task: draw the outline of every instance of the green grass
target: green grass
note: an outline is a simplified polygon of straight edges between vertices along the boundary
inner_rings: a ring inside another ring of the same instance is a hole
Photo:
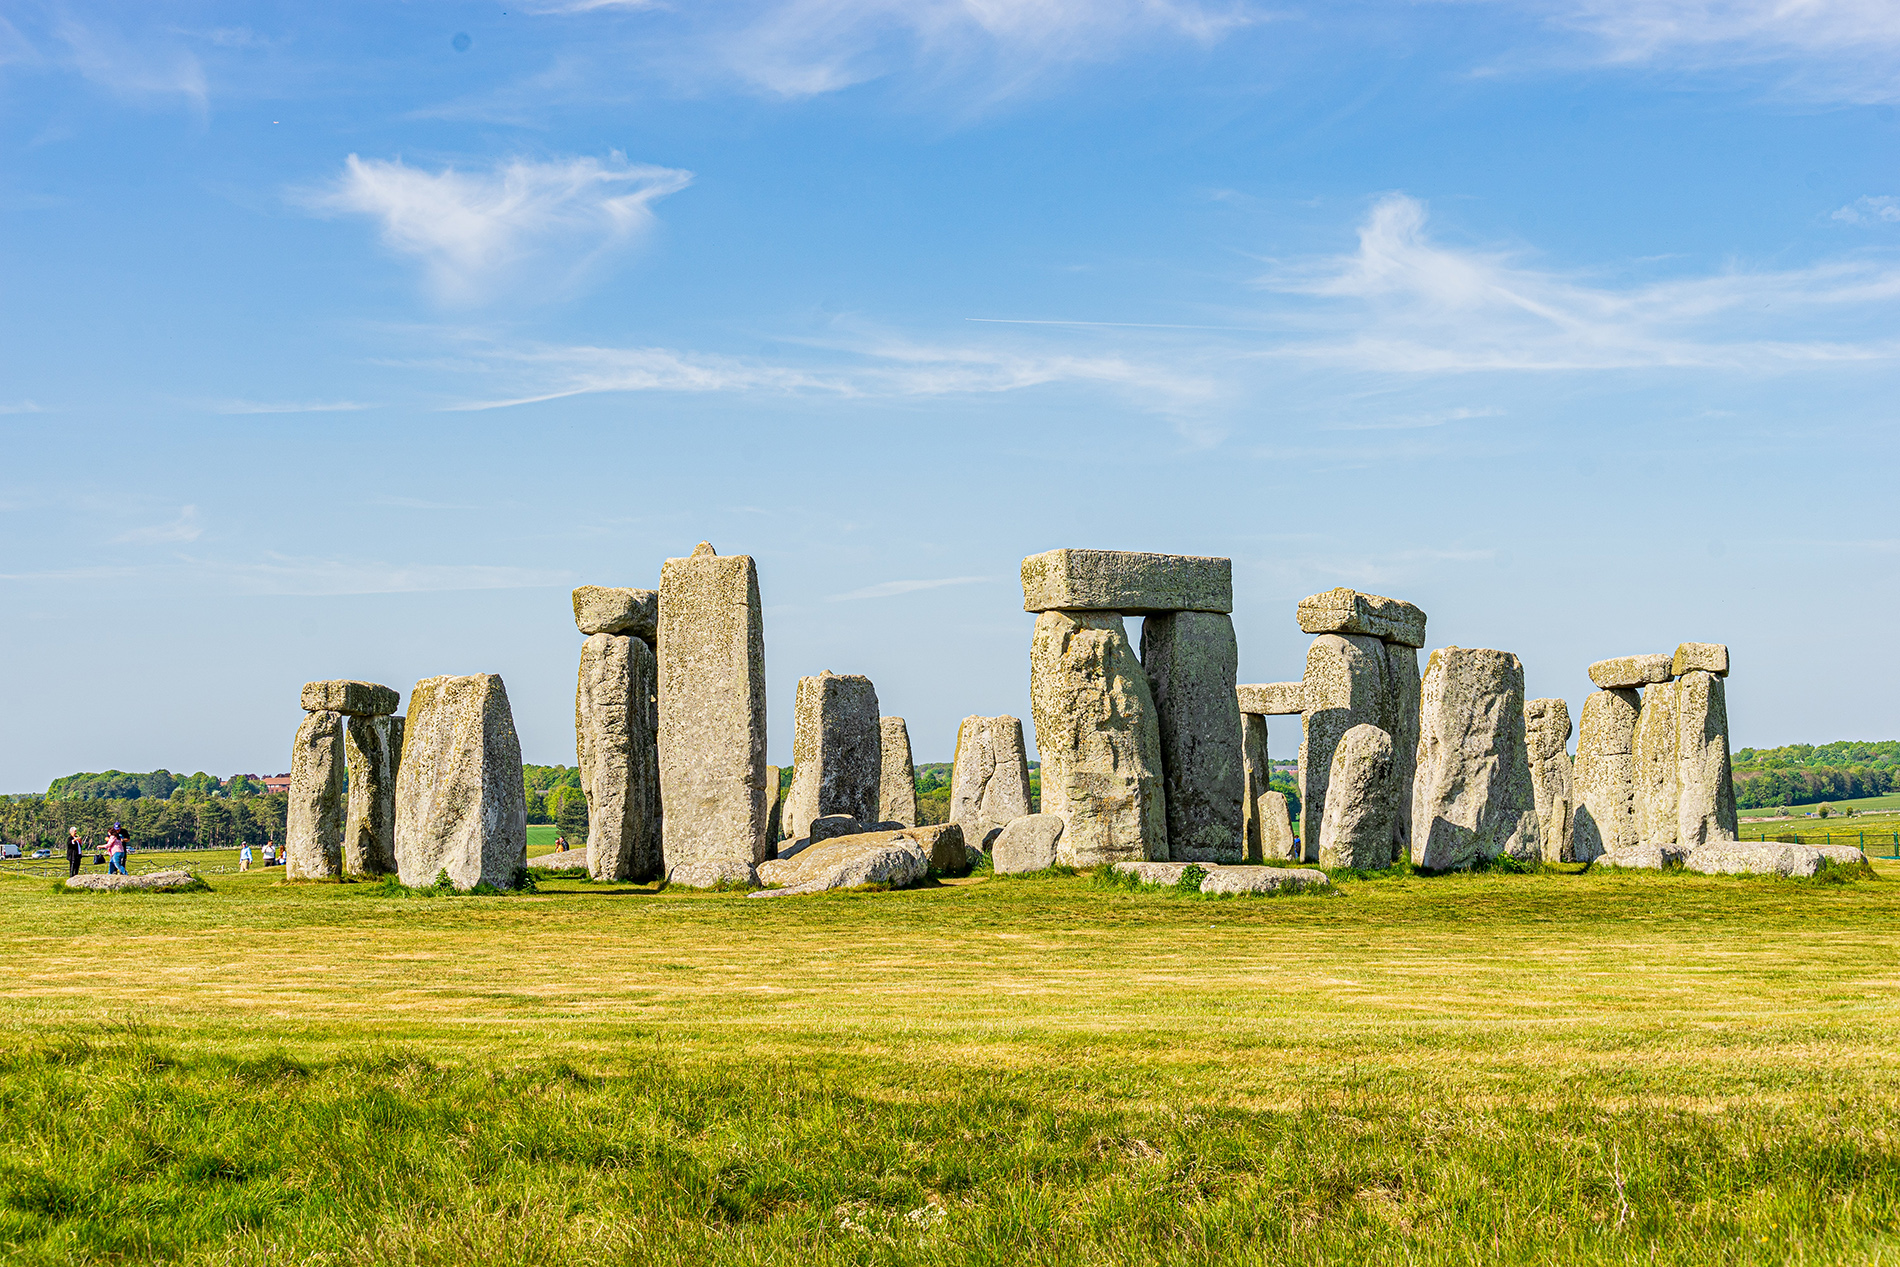
[[[1826,802],[1833,814],[1838,815],[1843,809],[1851,807],[1859,814],[1878,813],[1900,813],[1900,793],[1892,793],[1881,796]],[[1753,818],[1772,817],[1779,815],[1779,807],[1740,809],[1737,814],[1744,820]],[[1793,817],[1801,821],[1816,813],[1820,804],[1788,806]]]
[[[278,873],[220,874],[211,893],[68,900],[37,880],[0,878],[0,1259],[10,1263],[1032,1263],[1900,1263],[1900,1015],[1892,932],[1900,913],[1900,865],[1878,879],[1835,884],[1675,875],[1539,874],[1345,880],[1334,899],[1189,901],[1167,891],[1100,888],[1086,875],[955,882],[909,892],[764,901],[552,880],[531,897],[392,899],[370,884],[287,884]]]

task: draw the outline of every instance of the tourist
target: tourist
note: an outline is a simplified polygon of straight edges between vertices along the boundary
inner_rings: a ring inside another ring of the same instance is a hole
[[[556,847],[556,852],[565,852],[569,850],[569,845],[564,836],[557,836]]]
[[[84,844],[77,827],[70,827],[69,836],[66,846],[66,855],[69,867],[69,877],[78,875],[83,861],[82,856]]]
[[[241,872],[248,871],[253,859],[252,846],[247,842],[242,844],[239,853],[239,866]]]
[[[126,875],[127,840],[121,825],[115,822],[108,833],[108,873]]]
[[[273,841],[267,840],[263,853],[263,862],[265,867],[268,868],[275,865],[276,853]]]

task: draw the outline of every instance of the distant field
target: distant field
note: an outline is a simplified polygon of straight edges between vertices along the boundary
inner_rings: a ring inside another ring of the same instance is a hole
[[[1876,797],[1827,802],[1831,811],[1837,812],[1852,806],[1858,813],[1867,812],[1886,811],[1900,813],[1900,793],[1891,793]],[[1749,818],[1772,816],[1778,812],[1776,807],[1738,810],[1740,817]],[[1789,806],[1796,818],[1814,814],[1819,809],[1818,805]]]

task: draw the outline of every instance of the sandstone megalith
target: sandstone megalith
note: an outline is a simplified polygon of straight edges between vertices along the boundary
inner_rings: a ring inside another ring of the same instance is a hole
[[[1385,644],[1386,664],[1385,680],[1386,706],[1380,726],[1391,735],[1393,743],[1393,772],[1392,793],[1395,803],[1392,825],[1392,860],[1410,856],[1411,840],[1412,789],[1415,782],[1421,696],[1421,678],[1416,647],[1388,640]]]
[[[1327,806],[1318,830],[1318,862],[1325,868],[1381,869],[1392,865],[1393,821],[1397,811],[1396,768],[1393,739],[1387,732],[1372,724],[1360,724],[1347,731],[1336,746],[1328,779]]]
[[[399,703],[398,692],[386,686],[359,680],[327,680],[306,683],[302,689],[302,706],[307,712],[332,711],[354,716],[377,716],[393,714]]]
[[[1169,857],[1176,861],[1239,863],[1245,853],[1243,809],[1246,785],[1237,697],[1238,649],[1230,617],[1221,612],[1181,611],[1149,615],[1143,622],[1141,658],[1154,703],[1159,737],[1168,830]]]
[[[1632,749],[1636,838],[1644,845],[1674,851],[1678,835],[1679,787],[1679,734],[1678,684],[1672,680],[1650,685],[1643,692]]]
[[[658,602],[659,724],[658,757],[663,808],[663,864],[668,877],[681,884],[708,887],[721,881],[748,883],[766,854],[767,807],[764,787],[766,730],[763,627],[755,564],[749,556],[718,557],[709,544],[701,543],[692,556],[664,561]]]
[[[589,874],[596,880],[648,879],[660,873],[661,838],[656,721],[657,658],[644,640],[630,635],[596,631],[583,642],[576,693],[575,716],[579,770],[590,816],[586,852]]]
[[[1541,857],[1538,818],[1525,739],[1523,671],[1517,656],[1498,650],[1450,647],[1431,652],[1421,685],[1420,736],[1412,815],[1414,865],[1436,871],[1463,868],[1504,854],[1524,861]]]
[[[1304,688],[1302,682],[1282,682],[1262,684],[1240,684],[1235,688],[1240,713],[1265,716],[1278,715],[1300,715],[1304,710]]]
[[[1418,608],[1408,602],[1362,593],[1344,586],[1299,600],[1296,618],[1303,632],[1317,634],[1363,635],[1414,648],[1424,646],[1426,615]]]
[[[1011,715],[991,717],[971,716],[960,722],[952,763],[947,819],[961,824],[966,844],[974,850],[988,850],[1005,824],[1030,813],[1029,774],[1022,723]]]
[[[1304,711],[1300,764],[1303,857],[1308,861],[1318,860],[1318,833],[1324,818],[1332,760],[1341,738],[1357,725],[1368,724],[1384,728],[1388,717],[1385,645],[1374,636],[1330,634],[1316,636],[1308,651],[1303,686]]]
[[[1647,654],[1611,658],[1591,664],[1587,671],[1592,683],[1600,689],[1627,689],[1668,682],[1672,678],[1671,656],[1663,654]]]
[[[879,719],[880,734],[881,770],[878,819],[882,821],[897,822],[909,827],[917,826],[918,813],[912,752],[905,718],[886,716]]]
[[[572,597],[575,622],[581,633],[591,636],[602,633],[635,637],[652,645],[657,637],[658,611],[658,591],[617,587],[583,586],[573,590]]]
[[[1552,862],[1575,862],[1572,819],[1576,802],[1572,763],[1567,749],[1572,727],[1567,702],[1560,698],[1526,700],[1524,707],[1526,741],[1535,803],[1540,819],[1540,838],[1544,860]]]
[[[395,851],[395,800],[405,718],[398,716],[350,716],[345,725],[345,746],[348,774],[347,811],[343,840],[343,870],[350,875],[394,875],[397,870]]]
[[[345,715],[332,709],[310,710],[295,734],[291,766],[285,841],[286,879],[332,878],[342,874],[345,815]],[[304,698],[312,698],[307,687]]]
[[[1059,843],[1066,825],[1061,815],[1042,813],[1019,817],[1008,824],[996,836],[992,850],[992,867],[996,874],[1010,874],[1040,871],[1056,865],[1059,853]]]
[[[1737,839],[1738,818],[1733,786],[1724,683],[1713,671],[1696,669],[1686,671],[1677,683],[1678,737],[1677,843],[1684,849]],[[1726,665],[1726,647],[1720,660]]]
[[[1633,745],[1642,700],[1634,688],[1601,689],[1585,699],[1573,772],[1574,804],[1570,861],[1586,862],[1634,847],[1639,839],[1636,830]]]
[[[1132,615],[1185,610],[1227,613],[1232,611],[1231,559],[1223,558],[1077,549],[1056,549],[1025,558],[1021,570],[1026,612],[1039,613],[1052,610],[1112,612]]]
[[[873,684],[863,675],[841,675],[829,672],[799,678],[795,700],[794,771],[784,826],[793,843],[809,839],[812,820],[841,814],[864,824],[877,823],[883,772],[879,704]]]
[[[1243,800],[1243,851],[1245,859],[1258,862],[1264,857],[1260,817],[1260,797],[1270,789],[1271,767],[1268,726],[1264,715],[1242,712],[1241,717],[1241,749],[1244,779]]]
[[[1726,644],[1716,644],[1685,642],[1678,646],[1672,658],[1671,673],[1678,678],[1695,671],[1707,671],[1718,677],[1727,677],[1729,670],[1729,652]]]
[[[526,868],[526,809],[520,748],[505,687],[499,674],[435,677],[419,681],[412,692],[404,730],[402,759],[397,778],[395,848],[400,879],[411,887],[428,886],[444,871],[456,888],[467,889],[485,883],[499,887],[517,887]]]

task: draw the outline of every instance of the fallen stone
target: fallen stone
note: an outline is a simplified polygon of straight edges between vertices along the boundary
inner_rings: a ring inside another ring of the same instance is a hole
[[[1056,865],[1060,838],[1065,826],[1062,816],[1048,813],[1021,816],[1005,826],[995,838],[991,852],[993,871],[999,875],[1040,871]]]
[[[754,888],[760,883],[756,868],[752,864],[728,859],[714,859],[709,861],[680,864],[669,869],[666,879],[669,886],[690,889],[713,889],[722,887]]]
[[[678,867],[693,867],[689,874],[731,876],[747,873],[766,857],[767,806],[765,793],[766,709],[763,624],[754,561],[748,556],[720,557],[703,542],[689,558],[668,559],[663,563],[659,602],[658,757],[662,806],[664,864],[670,877]]]
[[[1420,728],[1421,684],[1417,649],[1400,643],[1385,642],[1385,705],[1382,719],[1378,724],[1393,737],[1393,795],[1396,801],[1392,835],[1392,862],[1410,856],[1412,836],[1412,792],[1416,777],[1417,751]]]
[[[1303,682],[1305,704],[1299,766],[1305,861],[1317,861],[1319,829],[1324,819],[1333,756],[1342,737],[1354,727],[1365,723],[1384,729],[1389,717],[1385,644],[1370,635],[1322,634],[1314,639],[1308,651]]]
[[[814,819],[841,814],[862,823],[877,822],[883,775],[879,705],[873,684],[863,675],[839,675],[829,671],[799,678],[795,703],[794,774],[785,821],[786,833],[795,841],[807,838]]]
[[[1309,888],[1329,888],[1331,881],[1324,871],[1307,868],[1291,868],[1260,866],[1238,866],[1210,869],[1200,884],[1200,893],[1211,895],[1261,894]]]
[[[1540,834],[1545,862],[1574,862],[1572,811],[1575,805],[1574,772],[1567,748],[1572,728],[1567,702],[1560,698],[1526,700],[1524,707],[1527,751],[1530,764],[1533,794],[1540,821]]]
[[[1630,687],[1597,691],[1585,700],[1573,772],[1572,862],[1589,862],[1605,854],[1624,851],[1639,843],[1635,822],[1634,738],[1641,702],[1638,692]]]
[[[526,865],[530,870],[547,871],[557,871],[578,870],[582,872],[589,872],[588,850],[571,848],[565,851],[558,851],[529,858]]]
[[[1691,671],[1706,671],[1718,677],[1727,677],[1729,670],[1729,652],[1726,644],[1711,644],[1686,642],[1679,645],[1672,658],[1671,673],[1678,678]]]
[[[515,888],[526,867],[526,805],[519,743],[505,686],[499,674],[435,677],[419,681],[412,691],[397,782],[395,847],[400,880],[409,887],[428,887],[445,870],[456,889],[467,889],[483,883]]]
[[[395,815],[396,778],[400,763],[404,718],[397,716],[350,716],[345,724],[345,747],[348,782],[342,850],[344,872],[355,875],[396,874]]]
[[[1426,614],[1411,603],[1357,591],[1347,587],[1339,587],[1300,600],[1297,609],[1297,620],[1302,631],[1314,634],[1364,635],[1415,648],[1423,647],[1425,640]]]
[[[769,861],[758,867],[760,881],[784,887],[753,893],[753,897],[788,896],[875,884],[894,889],[909,887],[923,880],[929,871],[929,858],[918,842],[902,832],[879,832],[834,838],[812,845],[794,858]]]
[[[399,694],[390,687],[364,681],[346,680],[326,680],[306,683],[301,690],[302,707],[307,712],[330,711],[356,716],[376,716],[393,714],[399,703]]]
[[[1687,850],[1682,863],[1684,870],[1707,874],[1771,874],[1785,876],[1811,876],[1816,873],[1823,855],[1819,850],[1805,845],[1776,842],[1744,842],[1730,840],[1703,844]]]
[[[1039,613],[1051,610],[1118,612],[1129,615],[1188,610],[1228,613],[1232,611],[1231,560],[1226,558],[1059,548],[1025,558],[1021,570],[1026,612]]]
[[[1809,846],[1815,848],[1823,858],[1835,863],[1852,866],[1857,866],[1866,862],[1866,857],[1862,849],[1854,845],[1829,845]]]
[[[1677,739],[1676,840],[1690,850],[1707,843],[1736,840],[1739,823],[1732,773],[1724,681],[1710,670],[1690,669],[1676,680]]]
[[[1030,694],[1041,767],[1042,812],[1060,815],[1066,824],[1059,843],[1059,861],[1079,868],[1120,860],[1159,859],[1167,855],[1167,825],[1156,714],[1145,674],[1135,656],[1119,615],[1099,612],[1046,611],[1037,616],[1031,647]]]
[[[1192,866],[1207,870],[1202,864],[1182,862],[1138,861],[1125,861],[1114,864],[1115,871],[1121,874],[1134,876],[1139,883],[1169,887],[1178,884],[1188,867]]]
[[[1418,765],[1413,796],[1413,864],[1432,871],[1459,869],[1504,855],[1523,860],[1541,858],[1539,826],[1526,747],[1522,664],[1514,654],[1498,650],[1450,647],[1432,651],[1422,682]]]
[[[659,591],[616,587],[583,586],[573,590],[572,599],[575,622],[581,633],[588,635],[609,634],[635,637],[652,645],[657,638]]]
[[[918,816],[911,746],[905,721],[902,717],[887,716],[879,718],[881,770],[878,812],[878,819],[916,826]]]
[[[1010,821],[1030,813],[1029,774],[1021,720],[1009,715],[993,717],[971,716],[960,722],[952,764],[948,810],[948,820],[962,824],[966,842],[971,848],[989,850],[997,833]]]
[[[1264,716],[1277,715],[1298,715],[1304,711],[1304,690],[1301,681],[1262,684],[1241,684],[1236,687],[1239,709],[1243,714]]]
[[[1603,854],[1593,861],[1596,865],[1626,869],[1638,869],[1661,870],[1668,864],[1681,861],[1680,851],[1665,850],[1659,846],[1645,845],[1638,843]]]
[[[1679,690],[1674,680],[1652,685],[1644,691],[1632,745],[1632,769],[1635,815],[1634,830],[1635,838],[1649,845],[1673,846],[1679,838]]]
[[[1651,654],[1618,657],[1597,662],[1590,665],[1587,672],[1592,682],[1601,689],[1619,689],[1636,688],[1652,684],[1668,682],[1672,676],[1672,657],[1664,654]]]
[[[69,877],[65,883],[68,889],[103,891],[164,891],[189,886],[198,882],[198,877],[185,870],[169,870],[136,875],[104,873],[87,874]]]
[[[953,822],[926,826],[905,825],[902,830],[903,835],[915,841],[925,853],[931,870],[940,875],[959,876],[967,874],[973,865],[973,856],[967,845],[960,825]]]
[[[345,716],[338,711],[310,711],[296,732],[291,765],[284,849],[287,880],[334,878],[342,873],[342,850],[345,821]]]
[[[1236,684],[1238,650],[1230,616],[1220,613],[1185,611],[1150,615],[1143,621],[1141,657],[1156,710],[1164,788],[1170,860],[1237,863],[1245,857],[1243,805],[1245,790]]]
[[[634,636],[602,632],[591,635],[582,645],[575,708],[579,771],[588,806],[587,864],[594,880],[645,880],[661,873],[662,825],[659,818],[658,757],[654,702],[657,685],[657,659],[647,643]]]
[[[1329,780],[1325,814],[1319,826],[1318,861],[1324,868],[1384,869],[1392,864],[1393,821],[1397,807],[1393,739],[1386,731],[1369,724],[1361,724],[1346,732],[1335,750]]]

